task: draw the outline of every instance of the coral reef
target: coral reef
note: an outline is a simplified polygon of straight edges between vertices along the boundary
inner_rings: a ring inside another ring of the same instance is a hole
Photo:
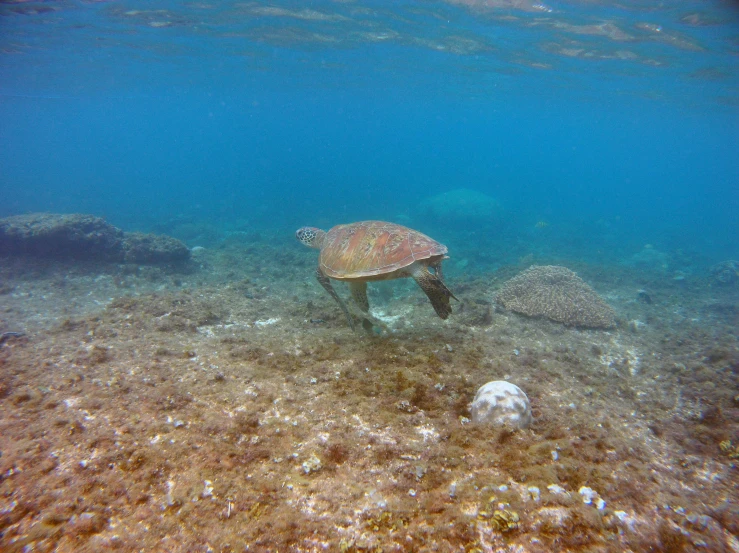
[[[510,427],[514,429],[520,429],[528,427],[533,422],[530,405],[528,398],[521,388],[509,382],[503,381],[491,381],[482,386],[478,391],[470,407],[473,422]]]
[[[186,245],[177,239],[166,236],[140,233],[126,233],[99,217],[86,214],[68,214],[34,213],[0,219],[0,255],[27,255],[59,259],[69,258],[100,261],[148,264],[185,262],[190,258],[190,252]]]
[[[615,326],[614,311],[596,292],[573,272],[565,267],[553,266],[533,266],[507,282],[496,296],[497,303],[506,309],[532,317],[545,317],[569,326],[592,328],[611,328]]]

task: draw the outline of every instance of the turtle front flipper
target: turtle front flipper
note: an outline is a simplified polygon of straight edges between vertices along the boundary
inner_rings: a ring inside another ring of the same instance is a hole
[[[369,313],[369,304],[367,294],[367,283],[363,281],[350,281],[349,285],[352,296],[359,308],[365,313]]]
[[[427,267],[419,264],[412,270],[412,276],[417,283],[426,294],[439,317],[446,320],[452,311],[450,303],[450,298],[456,298],[439,277],[438,275],[431,273]]]
[[[450,258],[448,256],[444,256],[443,258],[434,263],[430,265],[434,270],[434,273],[439,280],[441,281],[442,285],[446,288],[444,282],[444,277],[442,271],[442,261]],[[447,291],[453,299],[459,301],[453,293],[447,288]]]
[[[329,279],[319,268],[316,272],[316,276],[318,281],[340,306],[346,317],[352,330],[355,330],[354,320],[353,320],[345,303],[335,291]]]

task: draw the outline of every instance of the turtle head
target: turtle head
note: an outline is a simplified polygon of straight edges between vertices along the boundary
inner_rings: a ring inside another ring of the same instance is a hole
[[[319,249],[322,247],[323,239],[326,233],[320,229],[312,227],[302,227],[296,231],[296,238],[305,245],[312,248]]]

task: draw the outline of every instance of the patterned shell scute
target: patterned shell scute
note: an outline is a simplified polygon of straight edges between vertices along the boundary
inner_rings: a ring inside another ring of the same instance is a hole
[[[320,266],[327,276],[339,279],[358,279],[391,273],[410,265],[415,261],[443,255],[447,253],[447,248],[424,234],[400,225],[379,221],[365,221],[356,223],[334,226],[325,236],[320,255]]]

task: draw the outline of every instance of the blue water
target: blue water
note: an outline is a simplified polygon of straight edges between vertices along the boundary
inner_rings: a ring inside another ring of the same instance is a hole
[[[203,221],[217,228],[268,229],[286,233],[304,224],[324,226],[368,218],[408,221],[434,235],[447,233],[414,215],[417,204],[431,195],[462,188],[477,190],[499,201],[507,217],[496,233],[500,240],[535,240],[534,225],[541,221],[571,256],[610,249],[617,255],[635,253],[647,242],[664,251],[689,250],[711,262],[739,256],[739,8],[733,1],[672,2],[489,2],[470,7],[467,2],[269,2],[30,2],[0,4],[0,216],[35,211],[94,213],[128,230],[155,230],[175,218]],[[469,240],[479,222],[471,221],[462,230]]]

